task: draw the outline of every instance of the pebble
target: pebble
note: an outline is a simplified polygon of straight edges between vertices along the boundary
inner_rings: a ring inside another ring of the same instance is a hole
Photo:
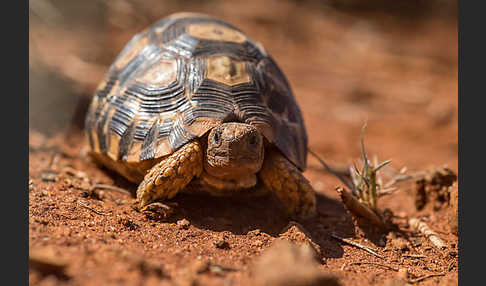
[[[314,242],[309,232],[300,224],[296,222],[291,221],[284,229],[280,234],[278,240],[284,240],[297,244],[295,245],[306,246],[310,248],[313,252],[316,259],[319,260],[322,255],[322,252],[320,246]]]
[[[330,272],[319,269],[319,264],[315,259],[313,251],[306,245],[299,245],[289,241],[277,239],[269,248],[265,250],[253,263],[251,271],[253,274],[254,283],[251,285],[262,286],[279,286],[286,285],[301,286],[320,285],[337,286],[341,285],[338,280],[337,276]]]
[[[247,233],[248,236],[257,236],[261,234],[261,230],[260,229],[257,229],[249,231]]]
[[[186,219],[185,218],[177,221],[177,225],[179,228],[180,229],[188,229],[190,225],[190,222]]]
[[[41,176],[42,181],[47,182],[56,182],[58,180],[57,175],[56,173],[48,172],[44,172],[46,173],[42,173]]]
[[[213,243],[217,248],[224,249],[229,248],[229,243],[223,238],[213,241]]]

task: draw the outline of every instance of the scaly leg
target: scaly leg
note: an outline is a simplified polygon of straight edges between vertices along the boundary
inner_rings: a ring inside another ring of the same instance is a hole
[[[287,214],[292,217],[307,218],[314,216],[316,213],[316,202],[315,193],[312,187],[308,181],[296,167],[277,151],[273,150],[269,150],[266,154],[262,168],[259,175],[266,187],[282,202],[285,207]]]
[[[201,174],[203,167],[202,161],[203,155],[199,141],[193,141],[183,146],[150,169],[137,189],[137,197],[141,208],[156,200],[171,199],[193,179]]]

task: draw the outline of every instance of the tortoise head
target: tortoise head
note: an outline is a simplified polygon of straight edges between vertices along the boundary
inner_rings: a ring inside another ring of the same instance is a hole
[[[257,173],[262,167],[264,156],[264,142],[261,133],[253,126],[244,123],[228,122],[215,127],[209,132],[206,152],[205,168],[206,172],[217,178],[224,179],[236,179]]]

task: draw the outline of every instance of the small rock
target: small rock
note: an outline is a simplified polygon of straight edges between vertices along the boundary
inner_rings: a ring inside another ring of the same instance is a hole
[[[259,236],[261,234],[261,230],[260,229],[257,229],[249,231],[247,233],[248,236]]]
[[[320,270],[314,256],[314,251],[307,245],[298,245],[285,240],[275,240],[271,247],[263,252],[261,256],[256,259],[253,263],[251,270],[254,281],[254,285],[261,286],[312,286],[323,285],[336,286],[340,285],[336,276],[329,272]]]
[[[104,191],[97,190],[93,190],[89,189],[91,190],[86,190],[82,192],[81,193],[81,197],[86,198],[93,199],[97,200],[102,201],[106,199],[106,195]]]
[[[318,261],[322,255],[322,253],[319,245],[315,243],[310,235],[301,224],[297,223],[298,222],[291,221],[286,227],[283,232],[279,236],[279,240],[286,240],[290,242],[294,243],[298,245],[305,245],[312,249],[315,257]]]
[[[207,273],[218,276],[223,276],[228,272],[237,271],[237,269],[216,264],[212,263],[208,260],[197,260],[188,268],[190,268],[194,271],[191,272],[198,274]]]
[[[29,179],[29,183],[28,188],[29,186],[29,192],[33,191],[35,189],[34,186],[34,181],[31,179]]]
[[[225,239],[223,236],[222,238],[221,238],[217,240],[213,241],[213,243],[217,248],[224,249],[229,249],[229,244]]]
[[[210,265],[209,268],[210,273],[216,275],[221,276],[225,275],[224,274],[225,269],[222,266],[218,265]]]
[[[47,182],[56,182],[58,179],[58,174],[56,172],[48,171],[43,173],[42,172],[41,177],[42,181]]]
[[[185,219],[178,220],[177,222],[177,226],[181,229],[186,229],[187,231],[188,227],[189,229],[190,223],[188,220],[184,218]]]

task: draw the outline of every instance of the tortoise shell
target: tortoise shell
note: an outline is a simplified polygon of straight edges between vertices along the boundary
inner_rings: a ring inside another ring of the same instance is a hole
[[[242,32],[228,23],[201,14],[177,13],[163,19],[134,36],[124,48],[109,69],[104,79],[95,92],[86,119],[85,126],[92,152],[108,156],[115,161],[134,163],[157,158],[170,154],[191,140],[203,135],[213,127],[224,122],[235,121],[253,125],[291,161],[301,170],[306,168],[307,136],[301,112],[295,100],[287,80],[272,58],[259,43],[252,40]]]

